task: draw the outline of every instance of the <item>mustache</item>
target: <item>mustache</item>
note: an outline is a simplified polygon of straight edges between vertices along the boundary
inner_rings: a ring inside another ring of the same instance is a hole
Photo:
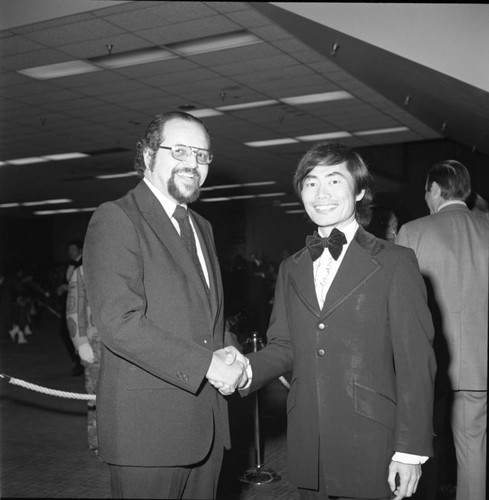
[[[188,167],[175,167],[172,172],[172,176],[174,176],[178,174],[179,173],[185,173],[190,174],[196,176],[198,181],[200,181],[201,177],[200,173],[199,173],[198,169],[196,169]]]

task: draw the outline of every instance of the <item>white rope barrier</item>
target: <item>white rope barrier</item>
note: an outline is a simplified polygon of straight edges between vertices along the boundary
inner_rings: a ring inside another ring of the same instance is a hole
[[[71,399],[82,400],[87,400],[87,401],[96,399],[96,395],[92,394],[83,394],[51,389],[27,382],[23,380],[17,379],[4,374],[0,374],[0,378],[7,379],[10,384],[18,386],[37,392],[53,396]]]

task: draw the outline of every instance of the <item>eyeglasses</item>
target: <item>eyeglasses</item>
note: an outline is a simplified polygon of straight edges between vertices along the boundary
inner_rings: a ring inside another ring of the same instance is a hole
[[[166,149],[171,151],[171,154],[174,159],[183,161],[188,159],[193,153],[195,155],[197,163],[202,165],[206,165],[210,164],[213,158],[213,154],[209,150],[205,149],[200,149],[195,147],[177,144],[170,147],[164,146],[159,146],[160,149]]]

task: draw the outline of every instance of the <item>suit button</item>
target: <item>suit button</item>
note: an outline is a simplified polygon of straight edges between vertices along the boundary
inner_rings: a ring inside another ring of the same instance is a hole
[[[186,382],[187,380],[188,382],[189,376],[185,374],[184,376],[183,374],[183,378]]]
[[[323,349],[318,349],[317,351],[317,355],[320,357],[324,356],[325,354],[325,350]]]
[[[325,329],[325,325],[323,323],[319,323],[318,326],[318,327],[320,330],[324,330]]]
[[[177,377],[179,378],[183,378],[183,373],[179,371],[177,373]]]

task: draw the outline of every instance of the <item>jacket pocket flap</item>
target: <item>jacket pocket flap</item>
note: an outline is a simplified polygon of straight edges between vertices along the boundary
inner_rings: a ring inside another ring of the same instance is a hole
[[[394,424],[395,426],[397,404],[390,398],[370,388],[354,382],[354,398],[355,412],[381,424],[394,431]]]

